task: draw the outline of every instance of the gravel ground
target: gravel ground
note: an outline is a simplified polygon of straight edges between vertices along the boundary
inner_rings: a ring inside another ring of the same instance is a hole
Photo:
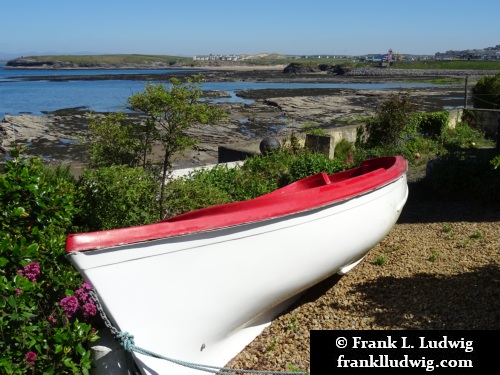
[[[410,183],[410,197],[397,223],[383,241],[373,248],[359,265],[341,278],[334,276],[308,291],[301,299],[286,312],[274,320],[270,326],[229,363],[228,367],[257,370],[288,371],[295,369],[310,371],[310,330],[437,330],[448,329],[487,330],[500,329],[500,210],[498,203],[478,202],[451,202],[411,199],[412,187]],[[381,256],[385,259],[382,265],[375,264]]]

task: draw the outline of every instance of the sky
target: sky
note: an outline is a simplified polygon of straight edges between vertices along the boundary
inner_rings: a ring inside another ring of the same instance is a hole
[[[0,0],[0,55],[67,54],[145,54],[186,56],[216,54],[241,54],[278,53],[290,55],[357,55],[386,53],[389,49],[404,54],[432,55],[449,50],[477,49],[500,45],[500,0],[350,0],[168,0],[22,0]]]

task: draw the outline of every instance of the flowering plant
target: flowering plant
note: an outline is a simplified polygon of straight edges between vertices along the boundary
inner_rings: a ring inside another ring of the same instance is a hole
[[[90,352],[85,343],[97,340],[97,331],[92,326],[96,310],[88,295],[89,285],[82,282],[81,278],[64,256],[66,232],[70,230],[76,210],[74,202],[74,184],[62,178],[45,173],[44,167],[39,159],[21,159],[14,153],[15,158],[7,162],[0,177],[0,350],[0,374],[88,374],[91,366]]]

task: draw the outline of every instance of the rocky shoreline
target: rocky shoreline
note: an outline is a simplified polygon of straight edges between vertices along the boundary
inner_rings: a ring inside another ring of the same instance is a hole
[[[227,121],[216,126],[191,129],[191,135],[200,139],[199,150],[189,151],[183,155],[177,155],[176,167],[187,167],[217,162],[218,146],[257,141],[268,136],[285,139],[293,132],[302,132],[305,123],[314,123],[325,129],[354,124],[364,117],[371,116],[379,102],[395,90],[373,90],[317,89],[286,89],[241,91],[236,95],[253,101],[249,104],[239,103],[221,103],[217,104],[229,114]],[[85,134],[88,117],[83,108],[57,110],[44,116],[32,116],[28,114],[17,116],[6,115],[0,123],[0,132],[2,136],[0,151],[7,154],[14,143],[28,144],[30,155],[40,156],[53,163],[59,163],[72,166],[76,170],[80,170],[88,160],[85,145],[79,142]],[[385,72],[385,76],[372,76],[373,69],[366,69],[358,73],[341,76],[323,73],[283,74],[282,68],[264,69],[231,69],[222,67],[218,69],[207,69],[204,75],[206,81],[224,81],[301,82],[315,82],[364,83],[385,82],[400,78],[401,70],[391,69],[374,69]],[[422,111],[436,111],[446,106],[455,107],[463,104],[464,88],[462,84],[458,84],[404,90],[409,93]],[[429,79],[429,72],[425,71],[411,79]],[[46,76],[50,80],[79,78],[71,76],[58,77]],[[134,78],[141,79],[149,78],[160,79],[155,75],[145,76],[141,74]],[[224,92],[211,92],[209,96],[225,96]],[[454,77],[463,79],[463,74],[455,73]],[[105,75],[96,77],[103,79],[110,78]],[[28,79],[40,79],[40,77],[32,77]],[[178,73],[182,76],[188,73]]]
[[[372,115],[379,102],[387,98],[394,90],[307,89],[282,89],[280,90],[260,90],[246,91],[239,93],[241,97],[254,100],[251,104],[237,103],[219,103],[218,105],[230,115],[226,121],[217,125],[191,129],[189,133],[200,141],[197,149],[175,157],[176,167],[185,167],[216,163],[218,159],[218,147],[257,141],[269,136],[284,140],[292,133],[304,133],[306,124],[311,124],[324,129],[360,124],[361,119]],[[0,123],[0,134],[2,134],[1,151],[7,154],[14,144],[24,144],[28,146],[28,154],[42,157],[52,163],[59,163],[72,166],[75,170],[80,170],[88,160],[85,144],[80,141],[84,138],[89,115],[80,109],[69,109],[49,113],[45,116],[22,115],[16,116],[6,115]],[[423,111],[433,111],[442,109],[446,105],[452,107],[461,105],[463,101],[461,97],[463,88],[459,87],[445,86],[441,88],[406,90]]]

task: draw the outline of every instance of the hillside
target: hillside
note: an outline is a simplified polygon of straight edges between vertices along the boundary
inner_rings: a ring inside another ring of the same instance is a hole
[[[154,68],[167,67],[179,64],[186,64],[192,61],[192,58],[185,57],[158,55],[150,55],[129,54],[125,55],[57,55],[35,56],[22,57],[7,61],[6,67],[20,67],[35,68],[39,67],[50,68],[83,68],[122,67],[143,67]]]
[[[20,57],[7,61],[6,66],[10,68],[46,68],[60,69],[83,68],[143,69],[158,69],[188,67],[194,68],[199,67],[210,67],[214,68],[226,67],[285,66],[291,64],[324,67],[320,70],[341,66],[350,70],[357,68],[373,67],[371,63],[363,62],[355,62],[351,59],[311,58],[300,58],[296,56],[287,56],[277,53],[261,53],[252,55],[240,55],[237,60],[226,59],[224,55],[212,57],[212,59],[199,59],[195,60],[191,57],[181,56],[159,55],[125,54],[81,55],[61,55],[27,56]],[[437,70],[469,70],[500,71],[500,61],[469,61],[465,60],[439,61],[392,62],[390,67],[381,70],[404,69]]]

